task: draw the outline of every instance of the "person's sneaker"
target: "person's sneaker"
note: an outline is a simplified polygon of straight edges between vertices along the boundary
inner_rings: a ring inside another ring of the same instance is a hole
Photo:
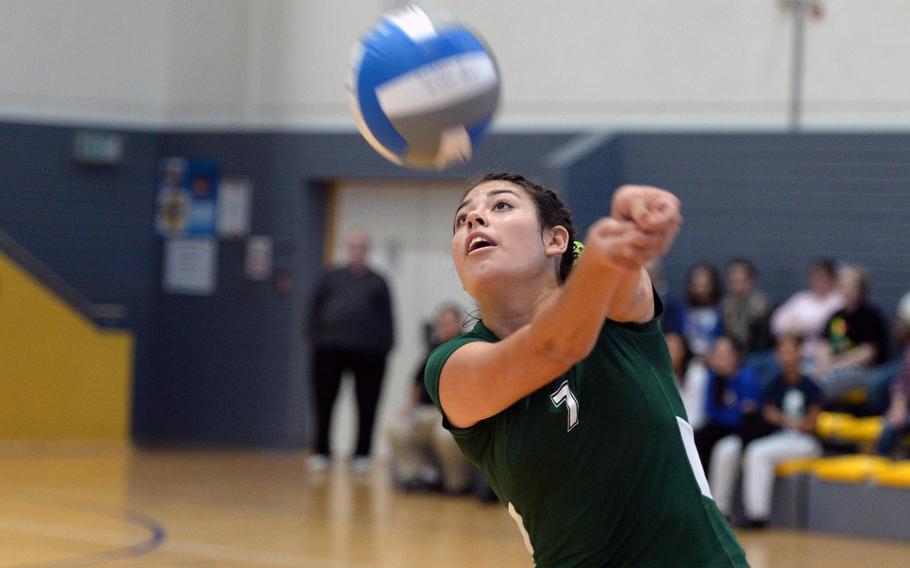
[[[370,472],[372,468],[371,463],[369,458],[364,456],[357,456],[352,459],[351,466],[352,471],[357,474],[365,474]]]
[[[308,456],[305,462],[305,466],[308,471],[315,473],[320,473],[328,470],[330,463],[329,459],[326,455],[318,454]]]

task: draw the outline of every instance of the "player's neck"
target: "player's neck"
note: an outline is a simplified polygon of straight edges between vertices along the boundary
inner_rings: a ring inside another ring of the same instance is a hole
[[[555,297],[554,293],[559,289],[559,285],[553,280],[549,282],[542,282],[539,286],[527,285],[515,285],[492,297],[478,298],[481,318],[487,328],[501,339],[510,335],[525,325],[529,324],[539,309],[549,300]]]

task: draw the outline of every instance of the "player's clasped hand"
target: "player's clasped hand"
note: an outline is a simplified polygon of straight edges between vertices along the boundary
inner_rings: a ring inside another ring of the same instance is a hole
[[[681,225],[680,201],[671,193],[655,187],[627,185],[619,188],[614,194],[611,215],[600,219],[589,229],[585,245],[586,253],[594,254],[613,267],[625,270],[634,270],[651,261],[663,256],[673,243]]]

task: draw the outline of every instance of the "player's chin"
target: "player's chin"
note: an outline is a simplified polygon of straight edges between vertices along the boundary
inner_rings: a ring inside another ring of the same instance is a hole
[[[497,288],[502,286],[504,282],[508,280],[508,271],[495,263],[483,262],[466,266],[462,275],[462,283],[466,291],[470,294],[475,297],[479,294],[488,296],[487,292],[494,292]]]

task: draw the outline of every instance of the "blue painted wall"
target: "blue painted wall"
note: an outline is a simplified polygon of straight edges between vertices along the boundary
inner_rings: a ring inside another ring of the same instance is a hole
[[[243,245],[221,242],[219,254],[218,290],[212,297],[202,298],[158,293],[155,352],[156,364],[156,388],[143,403],[152,409],[151,441],[175,441],[225,445],[306,446],[309,439],[309,353],[302,336],[302,315],[322,262],[327,211],[324,184],[339,178],[410,179],[463,179],[493,169],[523,171],[539,177],[546,174],[545,157],[570,138],[567,134],[491,136],[470,166],[437,174],[406,171],[383,160],[357,135],[193,133],[162,135],[160,154],[218,160],[223,176],[241,175],[253,181],[253,233],[270,235],[276,243],[275,268],[292,272],[295,292],[291,297],[279,297],[270,283],[250,282],[243,275]]]
[[[138,333],[134,399],[134,438],[141,443],[299,447],[307,446],[310,405],[307,349],[300,334],[302,313],[322,261],[326,215],[326,183],[343,178],[416,179],[472,177],[490,170],[516,171],[563,187],[581,230],[609,208],[610,193],[620,183],[651,183],[675,190],[685,202],[686,225],[666,265],[673,284],[680,285],[685,267],[702,258],[720,263],[740,254],[753,258],[762,270],[762,285],[779,301],[804,284],[804,266],[812,256],[829,255],[861,263],[873,270],[874,300],[888,312],[910,284],[910,256],[906,236],[910,203],[910,135],[811,135],[621,134],[610,139],[557,172],[547,158],[572,138],[569,134],[491,136],[471,165],[439,175],[405,171],[382,160],[357,135],[274,133],[157,133],[126,131],[124,162],[113,168],[81,168],[70,163],[73,128],[0,123],[0,226],[94,303],[125,303],[131,312],[127,322]],[[275,267],[293,274],[293,294],[278,296],[270,282],[250,282],[243,275],[244,244],[220,241],[217,292],[208,298],[164,294],[160,287],[162,246],[153,229],[158,158],[170,156],[218,159],[224,176],[249,176],[254,186],[253,233],[270,235],[275,241]]]
[[[124,138],[124,155],[121,163],[112,167],[85,167],[71,162],[74,128],[25,124],[0,124],[0,228],[92,302],[121,304],[129,307],[129,316],[123,323],[136,333],[133,429],[143,430],[147,419],[142,402],[152,383],[152,322],[154,295],[153,283],[157,277],[157,258],[152,233],[158,136],[153,133],[130,131],[121,132]]]
[[[572,206],[589,220],[590,211],[602,210],[617,182],[653,184],[673,190],[684,202],[685,224],[677,244],[664,265],[672,284],[680,289],[686,267],[702,259],[721,264],[734,257],[745,256],[758,264],[762,286],[779,302],[806,285],[806,267],[811,257],[828,256],[865,266],[873,275],[873,299],[890,317],[900,296],[910,288],[910,239],[910,135],[811,134],[799,135],[745,134],[621,134],[570,168]],[[601,174],[609,183],[599,184]]]

